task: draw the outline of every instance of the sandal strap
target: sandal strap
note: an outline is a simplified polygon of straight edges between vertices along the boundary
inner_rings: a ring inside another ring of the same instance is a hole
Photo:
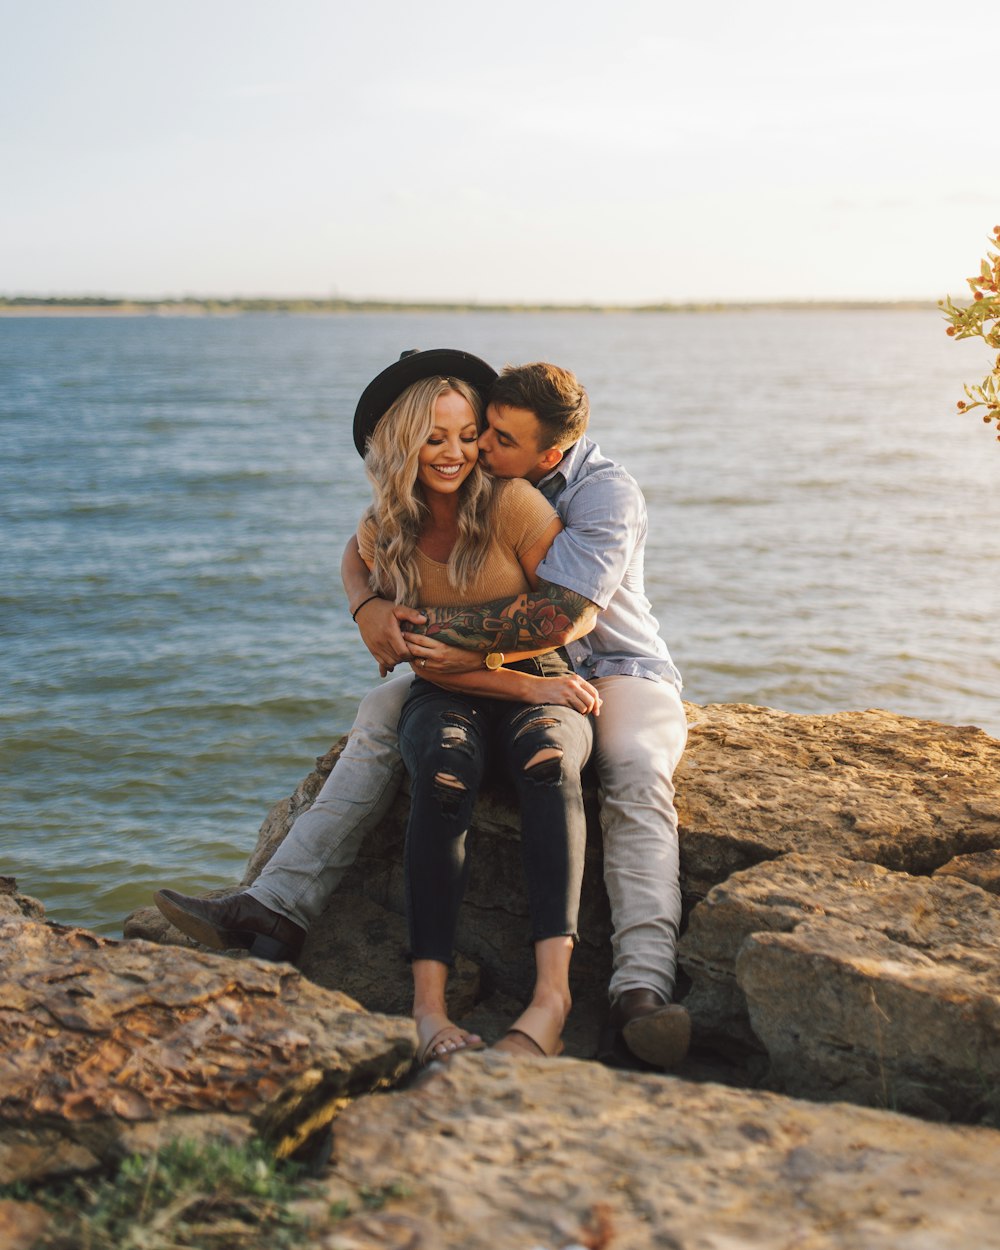
[[[554,1057],[562,1053],[564,1048],[561,1038],[557,1036],[551,1047],[547,1048],[543,1040],[546,1036],[550,1036],[552,1031],[552,1018],[539,1008],[528,1007],[504,1036],[513,1040],[514,1045],[506,1050],[518,1050],[522,1053],[528,1053],[525,1045],[516,1040],[523,1038],[540,1057]]]
[[[444,1061],[463,1050],[480,1050],[486,1048],[483,1042],[472,1043],[468,1040],[469,1036],[468,1032],[455,1024],[449,1023],[438,1030],[420,1050],[418,1056],[418,1062],[421,1066],[425,1066],[434,1061]],[[449,1034],[458,1034],[461,1042],[454,1050],[439,1054],[434,1053],[436,1046]]]
[[[505,1034],[501,1042],[495,1049],[501,1048],[502,1042],[510,1039],[514,1044],[514,1049],[525,1050],[525,1043],[533,1053],[540,1057],[548,1057],[547,1053],[536,1039],[522,1029],[510,1028]]]

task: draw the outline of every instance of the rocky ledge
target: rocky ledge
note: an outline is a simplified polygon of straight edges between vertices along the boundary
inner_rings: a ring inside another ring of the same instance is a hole
[[[990,1243],[1000,1210],[991,1181],[1000,1161],[1000,814],[1000,744],[976,728],[933,724],[875,711],[808,717],[742,705],[688,706],[691,740],[678,776],[685,925],[680,988],[696,1028],[693,1055],[678,1076],[614,1073],[585,1060],[593,1048],[610,967],[594,788],[568,1059],[514,1063],[500,1054],[469,1055],[413,1085],[402,901],[401,845],[407,798],[403,794],[307,942],[299,971],[194,950],[150,908],[129,917],[123,944],[44,924],[28,900],[0,891],[4,1057],[0,1064],[0,1180],[90,1168],[172,1136],[256,1133],[287,1154],[332,1139],[333,1168],[323,1181],[353,1214],[312,1244],[341,1248],[393,1245],[588,1247],[848,1246],[945,1248]],[[477,806],[453,1013],[494,1036],[517,1009],[532,980],[515,813],[502,787],[493,786]],[[243,883],[252,880],[333,767],[339,746],[265,819]],[[351,1201],[368,1186],[396,1195],[376,1214]]]

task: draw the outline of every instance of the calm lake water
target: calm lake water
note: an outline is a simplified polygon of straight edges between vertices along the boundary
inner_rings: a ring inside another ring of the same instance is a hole
[[[2,805],[0,870],[44,902],[50,918],[109,933],[160,884],[199,890],[237,880],[268,806],[288,793],[351,720],[358,698],[378,676],[346,612],[338,577],[339,555],[368,497],[351,434],[353,407],[366,382],[405,347],[462,346],[497,364],[550,358],[577,371],[592,394],[592,436],[640,479],[650,506],[647,587],[692,702],[752,702],[804,713],[875,706],[1000,733],[1000,447],[978,419],[954,415],[962,385],[987,371],[986,349],[949,341],[935,312],[775,312],[686,315],[390,314],[316,317],[0,319],[0,586]]]

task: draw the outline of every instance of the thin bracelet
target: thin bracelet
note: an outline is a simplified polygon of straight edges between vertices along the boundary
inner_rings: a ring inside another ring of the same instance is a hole
[[[378,594],[373,594],[364,600],[352,613],[352,621],[356,622],[357,615],[363,607],[374,599],[380,598]]]

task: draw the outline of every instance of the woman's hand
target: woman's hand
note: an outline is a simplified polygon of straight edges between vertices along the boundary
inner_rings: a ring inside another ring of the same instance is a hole
[[[584,715],[599,715],[602,700],[596,688],[573,672],[565,675],[546,677],[530,677],[530,697],[524,701],[541,704],[548,703],[566,706]]]
[[[483,656],[481,652],[455,647],[422,635],[409,633],[404,630],[401,636],[409,650],[409,658],[418,674],[429,677],[441,675],[471,672],[483,668]]]

